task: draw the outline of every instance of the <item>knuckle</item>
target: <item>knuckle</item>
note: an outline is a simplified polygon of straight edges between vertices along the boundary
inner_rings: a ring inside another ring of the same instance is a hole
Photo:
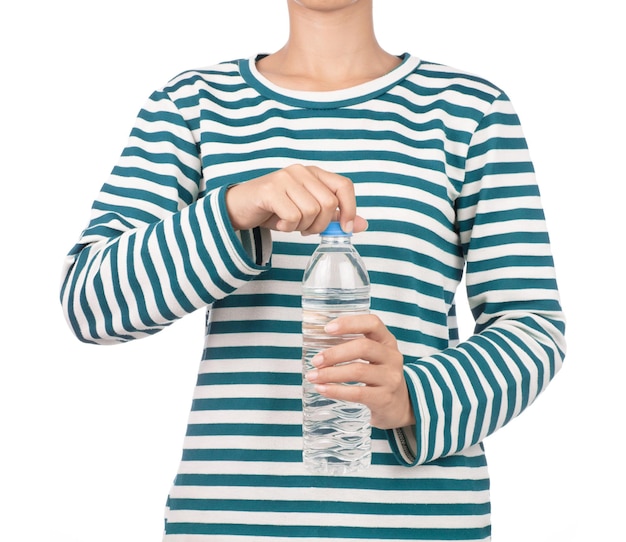
[[[362,403],[363,405],[366,401],[366,393],[367,391],[366,386],[353,386],[352,393],[352,398],[353,402]]]
[[[301,203],[301,212],[303,216],[308,216],[312,217],[317,216],[320,212],[321,208],[319,204],[315,201],[309,201],[311,202]]]
[[[403,386],[404,382],[404,378],[403,377],[400,373],[396,373],[393,377],[392,384],[392,389],[396,390],[400,390]]]
[[[337,197],[332,193],[328,193],[324,194],[319,197],[321,207],[325,209],[329,209],[334,210],[338,207],[339,201]]]
[[[340,182],[344,185],[352,189],[354,185],[351,179],[345,176],[339,175]]]
[[[337,182],[340,189],[345,191],[346,190],[351,191],[349,192],[354,192],[354,185],[351,179],[349,178],[344,176],[338,175],[337,178]]]
[[[302,164],[296,163],[297,164],[292,164],[284,168],[280,171],[286,174],[291,177],[296,177],[302,175],[302,173],[306,171],[306,167]]]
[[[285,168],[278,170],[274,173],[276,179],[283,183],[288,182],[294,178],[295,176],[294,172],[292,168],[294,166],[289,166]]]
[[[302,215],[299,211],[295,210],[282,213],[280,219],[292,225],[295,229],[302,219]]]
[[[355,378],[359,381],[363,380],[367,373],[367,371],[368,367],[366,363],[355,361],[357,362],[353,362],[353,371]]]
[[[370,312],[368,316],[372,324],[377,326],[382,325],[382,321],[378,315],[371,313]]]

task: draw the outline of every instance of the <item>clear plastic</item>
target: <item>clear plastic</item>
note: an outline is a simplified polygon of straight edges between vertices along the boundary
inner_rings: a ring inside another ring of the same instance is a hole
[[[321,242],[314,252],[304,272],[302,297],[303,319],[302,329],[303,335],[303,462],[308,471],[320,474],[339,475],[357,471],[369,466],[371,461],[371,438],[370,411],[366,406],[356,403],[328,399],[317,393],[313,385],[304,378],[304,374],[314,368],[310,360],[319,352],[334,345],[356,338],[356,335],[340,336],[329,336],[324,331],[324,326],[331,320],[343,315],[368,314],[370,303],[370,284],[367,271],[348,234],[344,233],[335,221],[321,235]],[[348,383],[344,385],[362,385],[359,383]]]

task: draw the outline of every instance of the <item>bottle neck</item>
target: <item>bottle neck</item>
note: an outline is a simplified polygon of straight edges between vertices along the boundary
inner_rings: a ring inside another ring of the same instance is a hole
[[[347,245],[351,245],[351,240],[350,236],[342,235],[325,235],[321,237],[320,244],[325,245],[332,244]]]

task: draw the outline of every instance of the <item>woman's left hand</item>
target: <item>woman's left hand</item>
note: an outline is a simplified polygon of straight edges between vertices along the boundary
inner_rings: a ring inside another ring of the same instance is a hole
[[[364,315],[340,317],[328,323],[325,329],[329,335],[360,334],[364,336],[329,348],[316,355],[312,361],[316,368],[305,375],[308,381],[315,384],[316,390],[324,397],[361,403],[369,407],[371,412],[371,424],[381,429],[404,427],[416,423],[403,371],[403,355],[398,349],[396,339],[376,315]],[[358,382],[364,385],[341,385],[349,382]],[[356,360],[361,360],[365,362],[345,363]]]

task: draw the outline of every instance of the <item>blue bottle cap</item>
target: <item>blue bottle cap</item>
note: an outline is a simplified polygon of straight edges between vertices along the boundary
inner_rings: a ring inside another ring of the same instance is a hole
[[[342,230],[339,221],[331,221],[327,227],[320,235],[325,236],[344,236],[348,237],[351,236],[351,233],[347,233]]]

